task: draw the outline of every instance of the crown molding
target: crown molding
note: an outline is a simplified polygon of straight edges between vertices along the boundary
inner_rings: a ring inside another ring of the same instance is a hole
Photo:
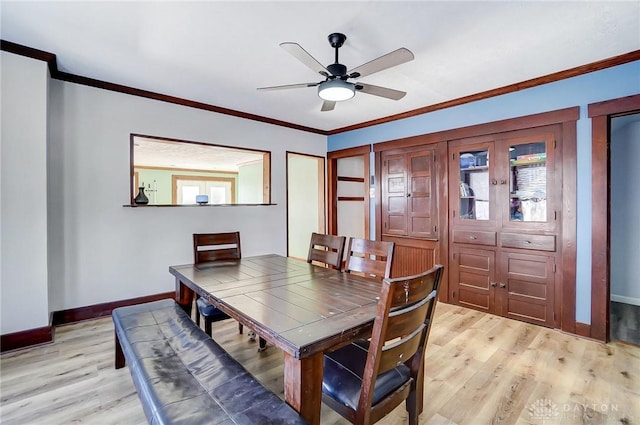
[[[640,50],[637,50],[595,62],[509,85],[474,94],[373,120],[331,130],[323,130],[222,107],[130,87],[64,72],[58,69],[55,54],[4,40],[0,40],[0,50],[47,62],[51,77],[55,79],[123,93],[228,115],[322,135],[329,136],[412,117],[489,98],[522,90],[601,70],[635,61],[640,60]]]
[[[328,135],[327,131],[253,114],[222,107],[172,96],[99,80],[58,70],[55,54],[43,51],[4,40],[0,40],[0,50],[47,62],[51,78],[64,81],[88,86],[156,100],[237,117],[312,133],[323,135]]]

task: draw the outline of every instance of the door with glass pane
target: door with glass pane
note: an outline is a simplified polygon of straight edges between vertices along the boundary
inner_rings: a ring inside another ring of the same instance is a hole
[[[522,228],[541,230],[554,230],[557,219],[556,204],[560,189],[555,178],[554,138],[552,134],[543,134],[530,137],[526,137],[499,141],[498,161],[500,161],[500,167],[498,179],[499,203],[502,207],[501,214],[503,227]]]
[[[495,225],[495,187],[497,183],[493,163],[494,143],[479,143],[477,144],[467,144],[453,148],[450,158],[450,184],[451,217],[454,224],[477,227],[490,227]]]

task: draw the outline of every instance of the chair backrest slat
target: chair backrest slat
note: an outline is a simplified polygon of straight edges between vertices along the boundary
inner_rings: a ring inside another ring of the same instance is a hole
[[[372,400],[377,376],[402,364],[409,368],[412,381],[416,380],[422,366],[424,354],[437,300],[437,296],[444,266],[437,265],[428,271],[414,276],[383,280],[377,315],[375,319],[366,362],[356,417],[363,418],[368,417],[373,423],[381,415],[395,407],[391,401],[387,404],[382,400],[372,409]]]
[[[241,258],[241,253],[240,236],[239,232],[230,232],[226,233],[193,234],[194,260],[195,264],[212,261],[229,260],[236,260]]]
[[[419,350],[422,334],[422,329],[426,325],[422,324],[417,327],[414,332],[407,336],[387,346],[383,347],[378,368],[378,375],[394,368],[411,358]]]
[[[340,270],[346,242],[346,238],[343,236],[328,235],[315,233],[312,233],[307,260],[308,263],[315,262],[319,262],[336,269]]]
[[[422,300],[421,302],[413,305],[409,311],[401,310],[398,314],[390,313],[387,324],[385,337],[386,341],[392,340],[396,338],[405,336],[419,327],[423,324],[428,312],[427,310],[430,306],[430,301]]]
[[[366,277],[380,280],[390,277],[394,246],[394,242],[374,241],[351,237],[347,251],[347,257],[345,269],[346,272],[357,272],[362,274]]]

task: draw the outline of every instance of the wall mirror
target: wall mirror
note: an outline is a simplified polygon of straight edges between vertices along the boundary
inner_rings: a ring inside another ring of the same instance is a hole
[[[146,205],[262,205],[270,203],[270,152],[196,142],[163,138],[152,136],[131,134],[131,205],[139,205],[141,191],[147,199]]]

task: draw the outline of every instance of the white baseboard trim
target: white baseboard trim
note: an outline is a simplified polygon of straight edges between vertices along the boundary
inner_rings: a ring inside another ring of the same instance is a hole
[[[640,298],[638,298],[623,296],[612,294],[611,293],[610,299],[611,297],[611,301],[612,301],[640,306]]]

